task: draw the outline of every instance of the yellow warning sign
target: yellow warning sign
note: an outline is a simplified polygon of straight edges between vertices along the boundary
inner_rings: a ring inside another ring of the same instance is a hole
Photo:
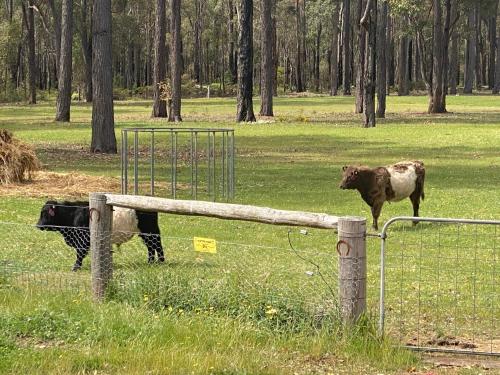
[[[193,242],[195,251],[215,254],[217,252],[216,249],[216,240],[214,239],[204,238],[198,237],[194,237]]]

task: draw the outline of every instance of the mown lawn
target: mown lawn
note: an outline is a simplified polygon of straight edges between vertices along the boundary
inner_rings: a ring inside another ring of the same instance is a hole
[[[115,283],[109,300],[99,306],[91,302],[88,284],[89,259],[78,276],[69,272],[74,256],[57,235],[43,233],[25,224],[35,224],[44,198],[58,198],[51,189],[37,197],[15,196],[2,197],[0,221],[22,225],[1,224],[0,277],[0,373],[159,373],[231,374],[284,373],[382,373],[429,372],[415,355],[392,347],[393,339],[378,341],[375,331],[380,240],[368,238],[369,319],[355,332],[345,332],[337,323],[334,315],[325,314],[336,288],[336,234],[312,229],[306,237],[299,234],[298,229],[193,217],[161,215],[160,219],[168,263],[161,267],[147,267],[145,251],[137,241],[115,252]],[[352,113],[353,99],[340,97],[280,98],[275,101],[275,123],[234,124],[234,99],[199,99],[183,101],[183,127],[228,127],[236,129],[236,202],[285,209],[367,217],[371,223],[370,211],[355,191],[341,191],[338,187],[343,164],[385,165],[404,159],[422,159],[426,166],[426,199],[421,206],[421,216],[500,219],[500,107],[496,96],[462,96],[448,98],[449,114],[436,116],[426,115],[426,97],[389,97],[387,119],[381,120],[375,129],[360,129],[361,117]],[[120,174],[119,157],[89,154],[91,106],[80,104],[73,105],[71,125],[53,123],[54,102],[31,105],[0,105],[1,127],[12,130],[17,137],[34,145],[46,170],[119,179]],[[422,246],[408,246],[407,261],[425,265],[423,278],[451,288],[457,281],[467,283],[472,272],[457,273],[445,253],[438,253],[454,242],[444,229],[421,225],[419,230],[399,223],[393,231],[416,241],[427,231],[432,255],[422,260]],[[115,102],[117,140],[123,127],[170,126],[164,121],[150,119],[151,104],[146,101]],[[486,287],[477,289],[482,300],[497,297],[498,265],[485,257],[498,258],[498,229],[491,237],[497,248],[483,255],[475,246],[476,264],[485,268]],[[192,236],[216,238],[219,253],[213,256],[195,254],[192,249]],[[394,216],[411,214],[410,201],[384,206],[381,223]],[[424,311],[428,316],[439,315],[458,298],[442,298],[445,306]],[[498,305],[487,305],[487,324],[499,320]],[[478,330],[498,339],[498,324]],[[417,301],[409,297],[404,302],[406,311],[416,308]],[[404,282],[411,288],[419,271],[409,267],[413,278]],[[449,370],[455,373],[480,373],[475,368]],[[401,237],[395,238],[394,252],[402,250]],[[399,278],[394,275],[392,287],[399,292]],[[289,248],[288,230],[295,251]],[[436,276],[436,270],[444,264],[443,271]],[[431,286],[424,293],[436,294]],[[321,279],[314,264],[320,265]],[[456,256],[457,245],[449,251]],[[405,332],[404,341],[414,333]]]

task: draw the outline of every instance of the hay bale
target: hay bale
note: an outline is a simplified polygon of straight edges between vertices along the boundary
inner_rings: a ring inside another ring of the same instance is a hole
[[[0,184],[4,184],[24,182],[32,179],[32,173],[40,169],[40,163],[32,147],[14,138],[12,133],[4,129],[0,129]]]

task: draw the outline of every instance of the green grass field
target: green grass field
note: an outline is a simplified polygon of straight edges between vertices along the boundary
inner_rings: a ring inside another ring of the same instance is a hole
[[[476,228],[468,227],[396,224],[390,232],[389,243],[388,303],[394,304],[388,314],[390,338],[380,341],[376,336],[380,239],[368,237],[368,318],[353,332],[342,329],[338,323],[335,307],[337,260],[335,249],[336,234],[323,230],[312,230],[304,237],[294,228],[186,216],[160,215],[160,221],[167,259],[165,266],[147,266],[144,247],[136,240],[115,252],[115,278],[108,301],[99,305],[91,302],[89,286],[89,258],[78,275],[69,272],[75,256],[57,234],[40,232],[33,228],[45,197],[58,198],[51,189],[34,197],[12,194],[1,199],[0,219],[0,229],[0,373],[81,374],[171,374],[290,374],[425,373],[429,372],[416,354],[392,347],[394,343],[408,343],[417,335],[424,341],[454,333],[461,340],[487,341],[499,350],[498,266],[499,230],[488,228],[478,244]],[[236,196],[233,202],[284,209],[366,217],[371,224],[370,210],[355,191],[343,191],[338,188],[343,164],[385,165],[404,159],[422,159],[426,166],[426,198],[421,207],[421,216],[490,219],[500,219],[500,107],[496,96],[460,96],[448,98],[449,115],[426,115],[427,97],[388,97],[388,115],[373,129],[360,128],[361,116],[352,114],[353,98],[337,97],[278,98],[275,103],[275,123],[237,124],[233,121],[236,101],[229,99],[196,99],[183,101],[183,127],[227,127],[236,129]],[[34,145],[45,170],[120,179],[120,157],[89,154],[91,106],[74,104],[71,124],[54,124],[54,102],[33,105],[0,105],[1,127],[11,130],[19,138]],[[123,127],[170,126],[166,121],[150,119],[151,103],[144,101],[115,102],[117,140]],[[192,252],[193,236],[216,238],[219,252],[215,255],[202,255]],[[409,201],[384,206],[380,221],[412,213]],[[431,370],[435,373],[480,373],[478,368]],[[466,319],[475,312],[479,320]],[[462,337],[455,327],[465,327]],[[288,229],[294,249],[288,245]],[[320,265],[321,278],[313,264]],[[415,288],[423,280],[427,286]],[[408,320],[401,325],[400,316]]]

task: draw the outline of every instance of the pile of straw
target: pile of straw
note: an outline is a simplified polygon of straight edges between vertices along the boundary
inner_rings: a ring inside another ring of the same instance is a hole
[[[29,180],[31,180],[33,172],[40,169],[40,163],[32,147],[20,141],[15,139],[9,131],[0,128],[0,184],[20,183]]]

